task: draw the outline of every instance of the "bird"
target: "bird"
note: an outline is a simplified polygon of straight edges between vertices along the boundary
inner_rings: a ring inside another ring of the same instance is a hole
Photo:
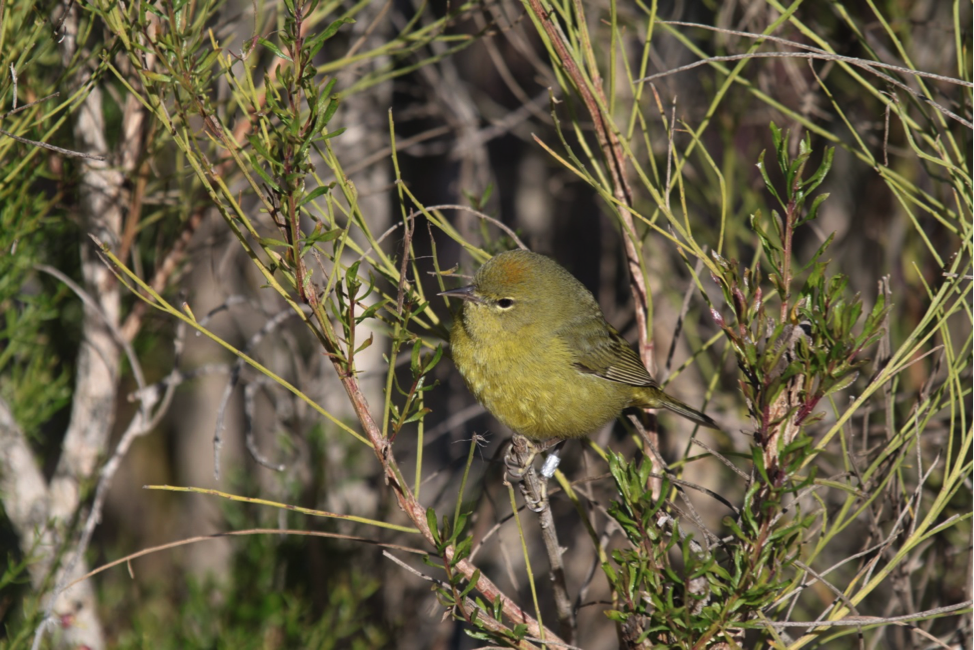
[[[534,442],[549,442],[582,437],[599,429],[628,408],[664,408],[707,428],[721,429],[714,420],[664,392],[626,340],[606,320],[592,293],[566,269],[550,258],[524,249],[499,253],[480,267],[471,285],[445,291],[440,294],[463,301],[449,333],[453,361],[473,395],[493,416],[516,433]]]

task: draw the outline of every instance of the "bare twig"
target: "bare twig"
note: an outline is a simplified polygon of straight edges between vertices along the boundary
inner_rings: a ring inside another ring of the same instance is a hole
[[[526,491],[525,497],[533,503],[540,503],[541,507],[537,512],[543,540],[551,571],[551,578],[560,631],[563,637],[570,643],[574,643],[577,635],[577,623],[568,591],[563,558],[564,549],[560,545],[550,506],[547,500],[546,490],[531,460],[535,457],[534,445],[521,435],[515,434],[512,439],[511,454],[517,467],[526,467],[522,484]]]
[[[717,32],[760,40],[775,42],[816,53],[830,56],[837,60],[863,67],[871,67],[887,69],[907,75],[917,76],[974,88],[974,83],[959,79],[880,62],[831,54],[825,50],[792,40],[774,36],[743,31],[732,30],[699,23],[676,21],[659,21],[661,24],[679,26],[695,27]],[[654,76],[636,80],[637,83],[648,80]],[[690,66],[695,67],[702,63],[696,62]],[[682,69],[675,69],[671,72],[679,71]]]
[[[18,113],[31,107],[42,103],[49,99],[57,97],[61,94],[56,92],[22,105],[0,115],[0,120],[1,120],[11,115]]]
[[[255,461],[262,466],[277,472],[283,472],[287,466],[282,463],[274,464],[264,456],[258,447],[254,430],[255,408],[255,394],[258,388],[271,381],[262,376],[255,381],[250,382],[245,385],[244,390],[245,440],[246,447]],[[276,414],[279,410],[275,408],[271,410]]]
[[[37,264],[33,267],[56,278],[72,290],[93,313],[98,316],[111,333],[117,344],[125,353],[128,360],[132,367],[133,376],[141,392],[146,388],[144,374],[134,349],[129,341],[125,339],[117,325],[104,312],[98,303],[87,291],[58,269],[44,264]],[[149,422],[149,408],[142,402],[141,408],[144,421]]]
[[[242,358],[238,357],[235,361],[230,371],[230,376],[221,399],[214,431],[213,441],[214,453],[214,476],[218,479],[220,475],[220,453],[222,446],[222,432],[225,427],[224,423],[226,412],[233,390],[236,386],[246,363]],[[249,356],[265,337],[291,318],[297,315],[293,309],[284,309],[267,320],[258,331],[253,334],[241,350]],[[269,463],[259,452],[253,457],[257,462],[271,469],[282,471],[283,467]],[[229,300],[210,312],[201,324],[212,315],[229,307],[231,303]],[[307,313],[311,313],[311,308],[302,304],[301,309]],[[248,431],[251,431],[250,419],[248,417]],[[252,455],[256,448],[253,444]]]
[[[815,59],[813,60],[837,61],[853,65],[879,77],[884,81],[910,94],[919,100],[929,104],[946,116],[969,128],[974,129],[972,122],[958,115],[914,90],[905,84],[873,68],[884,68],[919,76],[930,76],[942,81],[947,81],[968,87],[974,87],[970,82],[916,71],[898,66],[833,54],[807,46],[801,46],[807,49],[813,49],[818,51],[806,52],[753,52],[744,54],[708,57],[692,63],[635,80],[635,83],[650,82],[656,79],[693,69],[700,66],[718,62],[728,62],[747,59],[770,58]],[[759,38],[769,38],[762,35],[754,35]],[[800,44],[788,42],[796,46]]]
[[[279,528],[273,529],[258,528],[242,530],[229,531],[187,538],[147,548],[141,550],[100,566],[66,586],[70,588],[81,582],[112,568],[155,553],[200,542],[222,539],[222,538],[255,535],[292,535],[338,539],[368,544],[419,555],[425,555],[427,551],[400,545],[385,543],[366,538],[322,531],[315,531]]]
[[[511,228],[499,220],[475,209],[471,207],[455,204],[439,204],[441,205],[424,206],[425,211],[440,210],[455,210],[470,213],[479,218],[495,225],[511,238],[520,249],[527,250],[528,248]],[[377,238],[375,243],[379,244],[399,228],[405,224],[401,222],[390,227]],[[424,214],[424,210],[415,210],[409,214],[404,218],[404,222],[410,222],[416,218]],[[368,254],[374,250],[374,247],[370,247],[362,253],[359,259],[364,259]]]
[[[670,372],[672,362],[685,318],[688,312],[691,299],[695,291],[696,285],[691,279],[685,292],[682,305],[675,325],[670,347],[668,351],[661,375],[657,378],[661,384],[665,384]],[[695,265],[694,276],[699,276],[703,267],[703,258],[698,258]]]
[[[15,135],[0,128],[0,134],[4,135],[24,144],[40,147],[66,155],[96,161],[106,161],[107,157],[97,155],[74,151],[39,141],[32,140]]]
[[[471,598],[463,598],[461,603],[457,603],[456,607],[464,610],[471,619],[475,617],[478,625],[504,636],[511,636],[511,631],[482,609]],[[383,550],[383,556],[390,560],[408,572],[424,581],[429,582],[443,589],[450,589],[450,584],[417,570],[385,550]],[[516,647],[526,649],[537,647],[523,640]]]
[[[894,617],[853,616],[845,617],[836,621],[802,622],[779,622],[765,621],[765,625],[778,628],[787,628],[791,627],[802,628],[821,628],[826,629],[830,627],[876,625],[891,624],[901,624],[926,619],[935,616],[952,613],[971,608],[974,601],[969,600],[956,604]]]

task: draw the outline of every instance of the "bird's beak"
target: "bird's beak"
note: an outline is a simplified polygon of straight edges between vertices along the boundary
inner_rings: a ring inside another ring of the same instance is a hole
[[[473,285],[463,287],[441,292],[437,295],[443,296],[459,298],[463,300],[478,303],[482,303],[484,300],[475,294],[476,287]]]

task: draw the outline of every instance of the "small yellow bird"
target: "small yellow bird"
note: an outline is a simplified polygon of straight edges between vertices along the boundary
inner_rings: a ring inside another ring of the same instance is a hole
[[[464,301],[451,330],[451,346],[454,362],[473,394],[495,417],[516,432],[534,441],[580,437],[599,429],[629,407],[665,408],[707,428],[720,429],[712,419],[665,393],[647,371],[636,352],[606,320],[592,294],[562,266],[547,257],[521,249],[498,254],[480,268],[472,285],[441,293]]]

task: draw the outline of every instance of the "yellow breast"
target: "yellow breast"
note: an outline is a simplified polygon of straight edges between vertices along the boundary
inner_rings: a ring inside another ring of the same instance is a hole
[[[461,325],[456,325],[451,336],[451,346],[455,363],[472,393],[496,418],[513,430],[531,439],[576,438],[595,431],[618,415],[631,401],[630,392],[621,385],[577,370],[572,365],[572,354],[559,339],[553,339],[542,345],[525,345],[516,337],[498,337],[488,343],[473,340]]]

